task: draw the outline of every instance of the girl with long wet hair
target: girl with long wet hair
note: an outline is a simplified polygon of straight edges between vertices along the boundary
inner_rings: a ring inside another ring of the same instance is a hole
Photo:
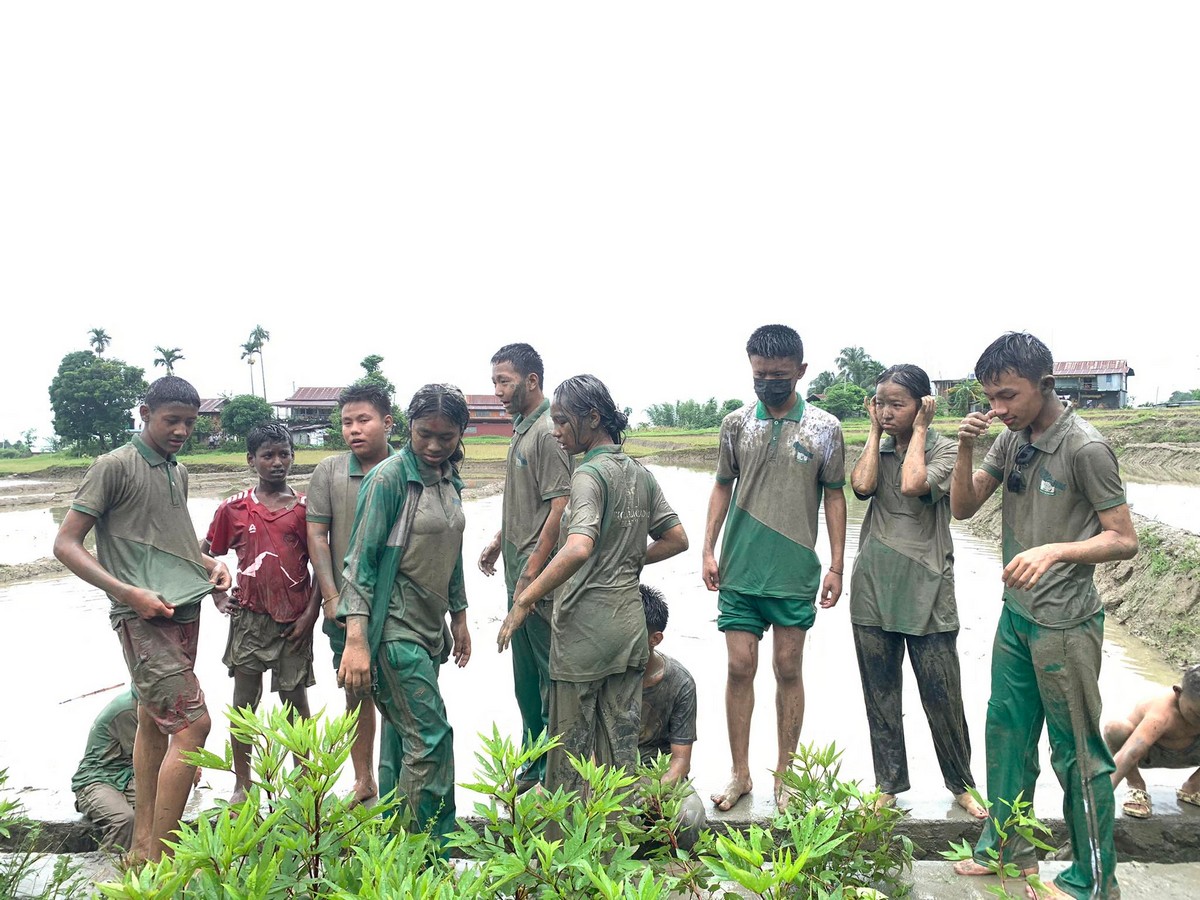
[[[568,761],[567,753],[633,771],[638,763],[642,676],[648,657],[648,641],[638,579],[644,565],[666,559],[688,549],[687,535],[650,472],[623,453],[621,446],[628,419],[616,406],[604,384],[589,374],[567,379],[555,390],[550,410],[555,437],[569,454],[584,454],[572,476],[570,498],[561,523],[565,542],[540,575],[517,597],[499,632],[498,645],[502,652],[537,601],[555,588],[550,661],[549,732],[563,737],[563,745],[549,754],[546,776],[547,788],[582,789],[582,781]]]
[[[953,577],[953,547],[950,531],[949,487],[957,451],[956,443],[930,429],[937,406],[927,374],[916,365],[891,366],[878,377],[875,395],[865,401],[871,424],[867,444],[851,475],[851,485],[858,499],[871,499],[864,519],[851,581],[850,610],[871,738],[874,767],[882,805],[894,805],[896,795],[910,788],[902,715],[903,662],[907,648],[945,784],[961,807],[980,819],[987,815],[967,790],[975,785],[970,768],[971,749],[963,707],[956,642],[959,627]]]
[[[416,392],[408,406],[409,445],[377,465],[365,478],[360,490],[338,615],[347,625],[346,647],[338,674],[339,683],[358,695],[374,692],[376,706],[399,735],[399,749],[385,746],[381,752],[381,786],[394,781],[398,796],[413,814],[418,827],[443,836],[455,827],[453,736],[437,681],[440,666],[452,656],[457,666],[466,666],[471,654],[462,559],[462,542],[465,523],[457,464],[463,457],[462,438],[470,416],[463,393],[451,385],[429,383]]]

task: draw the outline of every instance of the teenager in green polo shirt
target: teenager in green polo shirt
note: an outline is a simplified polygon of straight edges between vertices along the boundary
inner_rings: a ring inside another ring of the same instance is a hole
[[[145,427],[131,442],[98,458],[87,472],[54,542],[55,557],[82,580],[106,592],[111,601],[110,620],[119,637],[139,704],[134,769],[137,798],[130,859],[158,860],[183,811],[196,770],[182,754],[202,748],[212,724],[194,671],[201,599],[212,591],[228,591],[233,580],[223,563],[201,553],[187,506],[187,470],[174,459],[194,428],[200,403],[196,389],[184,379],[168,375],[151,384],[139,411]],[[96,528],[96,557],[87,552],[83,540]]]
[[[1098,681],[1102,652],[1104,613],[1092,577],[1098,563],[1134,557],[1138,546],[1114,452],[1100,434],[1056,397],[1051,350],[1029,333],[1006,333],[986,348],[974,369],[992,409],[968,415],[960,424],[958,450],[951,485],[951,511],[959,519],[970,518],[996,489],[1003,485],[1003,606],[993,647],[991,690],[985,736],[990,814],[1003,823],[1016,796],[1032,802],[1039,769],[1038,748],[1043,722],[1048,728],[1053,768],[1064,791],[1063,811],[1073,850],[1073,862],[1051,885],[1052,897],[1119,898],[1115,875],[1113,762],[1100,727],[1101,702]],[[961,875],[986,875],[989,851],[998,850],[999,837],[990,819],[975,849],[975,859],[959,862],[954,869]],[[1005,856],[1027,875],[1038,871],[1034,848],[1010,834]],[[975,443],[998,419],[1008,429],[996,439],[980,469],[972,471]]]
[[[843,438],[839,421],[827,412],[807,405],[795,389],[807,369],[798,332],[784,325],[765,325],[754,331],[746,345],[757,401],[731,413],[722,421],[716,479],[708,505],[701,577],[709,591],[718,591],[718,628],[725,634],[728,657],[726,710],[733,771],[727,787],[710,798],[720,810],[729,810],[753,788],[749,764],[749,740],[759,642],[767,628],[774,628],[773,649],[778,735],[775,773],[787,770],[797,746],[804,714],[803,642],[815,619],[818,590],[822,609],[834,606],[842,593],[846,516]],[[819,508],[823,501],[832,564],[824,577],[815,550]],[[725,531],[719,566],[715,546],[723,524]],[[774,792],[777,805],[785,803],[777,773]]]
[[[957,642],[959,623],[954,591],[953,546],[950,531],[949,487],[956,454],[956,443],[929,428],[937,408],[927,373],[916,365],[902,364],[887,368],[877,379],[875,394],[864,401],[871,425],[866,445],[850,479],[857,498],[870,501],[864,518],[852,576],[850,613],[871,739],[875,776],[882,805],[895,805],[897,794],[910,788],[903,721],[903,662],[907,649],[945,783],[961,807],[980,819],[988,815],[967,789],[976,785],[970,768],[971,748],[963,706]]]
[[[522,592],[544,568],[557,546],[560,523],[570,489],[571,467],[569,457],[552,435],[548,401],[543,394],[544,372],[542,358],[529,344],[516,343],[503,346],[492,358],[492,378],[496,395],[513,418],[514,433],[507,458],[501,529],[481,553],[478,565],[483,574],[491,577],[502,551],[509,610],[516,595]],[[513,636],[512,656],[515,694],[522,717],[522,746],[527,748],[548,726],[549,663],[552,596],[545,598]],[[521,774],[520,786],[527,789],[545,778],[545,757],[540,758]]]
[[[634,772],[638,763],[642,676],[650,652],[638,578],[643,567],[683,552],[689,544],[682,525],[666,501],[653,475],[620,450],[628,420],[616,407],[606,387],[592,375],[580,375],[559,384],[550,410],[556,439],[569,454],[585,454],[572,476],[570,500],[564,518],[566,541],[540,575],[516,597],[497,639],[502,652],[539,600],[556,590],[553,613],[551,651],[550,734],[562,735],[562,746],[550,752],[545,779],[549,788],[582,789],[582,781],[567,758],[567,753]]]

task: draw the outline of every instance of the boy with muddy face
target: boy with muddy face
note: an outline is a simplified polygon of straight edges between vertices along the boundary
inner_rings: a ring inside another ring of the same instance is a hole
[[[200,600],[210,592],[229,590],[232,578],[224,564],[202,553],[187,508],[187,471],[175,458],[194,428],[200,401],[194,386],[179,377],[167,376],[153,382],[139,411],[145,427],[130,443],[98,458],[85,476],[55,540],[54,555],[79,578],[104,591],[111,600],[110,621],[119,638],[138,701],[133,761],[136,797],[130,861],[158,860],[166,850],[164,842],[177,827],[196,773],[183,754],[201,749],[212,725],[194,669],[198,641]],[[96,528],[96,558],[84,548],[84,537]]]
[[[1123,804],[1124,814],[1137,818],[1148,818],[1151,814],[1151,799],[1140,771],[1144,768],[1195,769],[1176,792],[1178,802],[1200,806],[1200,664],[1187,669],[1180,683],[1169,691],[1141,701],[1127,717],[1109,722],[1104,729],[1105,740],[1114,754],[1115,770],[1112,775],[1114,789],[1123,780],[1128,780],[1130,792]]]
[[[1135,556],[1137,541],[1114,453],[1102,436],[1056,397],[1051,351],[1028,333],[1007,333],[988,346],[974,368],[992,409],[969,414],[960,424],[958,450],[951,482],[951,512],[957,519],[968,519],[1003,484],[1003,606],[993,647],[991,685],[986,724],[986,764],[991,816],[975,849],[974,859],[956,864],[959,875],[986,875],[989,852],[1000,850],[994,819],[1005,820],[1017,795],[1031,802],[1039,770],[1038,748],[1043,722],[1048,726],[1054,769],[1064,792],[1064,812],[1075,860],[1050,886],[1051,897],[1120,897],[1115,877],[1113,762],[1101,735],[1099,682],[1104,614],[1092,579],[1095,564]],[[1034,847],[1011,836],[1005,854],[1028,875],[1038,871]],[[1008,429],[997,437],[979,470],[972,471],[975,443],[998,419]]]
[[[775,773],[787,770],[797,746],[804,714],[802,658],[805,637],[815,620],[818,591],[822,608],[834,607],[842,592],[846,522],[844,447],[840,423],[833,415],[805,404],[795,388],[806,369],[800,335],[785,325],[766,325],[753,332],[746,347],[757,401],[731,413],[722,421],[716,479],[709,501],[701,576],[708,590],[718,592],[718,629],[725,634],[728,656],[726,710],[733,771],[727,787],[710,798],[719,810],[728,811],[752,788],[748,753],[759,642],[767,628],[773,628],[773,665],[777,687],[778,742]],[[815,550],[819,508],[823,501],[832,563],[824,578]],[[778,773],[775,778],[775,802],[781,808],[786,802]],[[725,531],[719,566],[714,548],[723,524]]]

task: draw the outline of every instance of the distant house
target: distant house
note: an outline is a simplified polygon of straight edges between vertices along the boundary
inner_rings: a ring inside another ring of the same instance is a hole
[[[484,436],[488,435],[509,437],[513,435],[512,422],[501,401],[493,394],[467,394],[466,398],[470,416],[466,434]]]
[[[324,447],[326,436],[330,426],[328,422],[324,424],[294,424],[289,419],[286,425],[296,447]]]
[[[198,411],[199,416],[208,420],[211,426],[209,430],[209,434],[215,434],[221,432],[221,411],[228,401],[226,398],[217,398],[213,399],[201,399],[201,404]]]
[[[1113,409],[1125,407],[1128,403],[1128,378],[1135,374],[1125,359],[1054,362],[1054,371],[1056,390],[1060,396],[1069,398],[1076,408],[1104,408]]]
[[[338,406],[338,398],[345,387],[302,387],[295,390],[293,394],[285,400],[272,402],[272,406],[279,411],[280,418],[286,419],[298,427],[305,424],[328,426],[330,415]]]

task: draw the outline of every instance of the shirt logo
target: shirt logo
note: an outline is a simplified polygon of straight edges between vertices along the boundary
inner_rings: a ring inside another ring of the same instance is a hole
[[[515,452],[514,457],[516,465],[519,468],[528,466],[528,462],[526,458],[519,452]]]
[[[813,453],[806,448],[801,442],[797,440],[792,445],[795,461],[802,463],[808,463],[813,457]]]
[[[257,530],[255,524],[251,523],[249,526],[248,531],[249,534],[255,534]]]
[[[1043,467],[1039,474],[1040,479],[1038,489],[1041,494],[1049,496],[1053,496],[1063,492],[1068,488],[1065,483],[1055,480],[1048,470]]]

